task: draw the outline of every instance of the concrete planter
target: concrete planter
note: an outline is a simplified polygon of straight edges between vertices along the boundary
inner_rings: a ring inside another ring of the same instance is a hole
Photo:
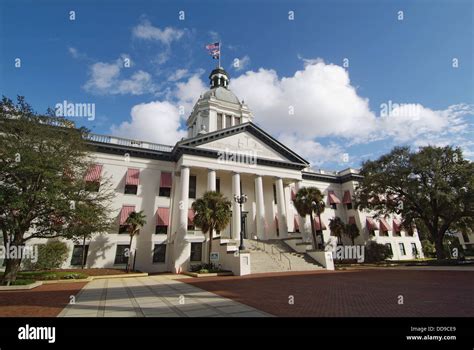
[[[204,273],[190,272],[186,272],[183,274],[190,276],[199,278],[204,277],[208,277],[227,276],[231,276],[235,275],[233,273],[229,271],[230,272],[226,272],[208,273]]]

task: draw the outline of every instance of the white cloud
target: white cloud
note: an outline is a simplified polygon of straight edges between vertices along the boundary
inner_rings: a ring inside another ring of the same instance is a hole
[[[187,135],[186,130],[181,128],[181,121],[189,115],[195,102],[206,89],[202,81],[199,77],[199,72],[190,77],[187,81],[181,82],[177,82],[174,89],[170,90],[163,101],[157,101],[135,105],[132,109],[130,122],[124,122],[117,126],[113,125],[110,132],[115,135],[165,144],[173,145],[183,137]],[[180,107],[184,106],[184,114],[180,114]]]
[[[244,56],[240,58],[237,58],[233,60],[232,67],[237,71],[241,71],[247,68],[250,63],[250,57],[247,55]]]
[[[189,72],[187,69],[178,69],[168,77],[168,81],[178,81],[182,79],[187,76],[188,76]]]
[[[281,134],[278,138],[283,144],[291,149],[311,163],[311,166],[319,166],[327,162],[342,162],[343,160],[344,151],[342,147],[334,143],[328,145],[324,145],[311,139],[303,139],[291,134]]]
[[[176,85],[176,89],[173,93],[173,97],[175,97],[178,101],[178,105],[183,106],[185,114],[181,117],[186,118],[190,114],[194,105],[197,101],[200,95],[205,92],[208,88],[199,77],[199,74],[194,74],[185,82],[178,82]]]
[[[151,74],[141,70],[135,72],[128,78],[120,78],[121,73],[124,68],[124,59],[129,57],[123,54],[122,57],[111,63],[98,62],[91,65],[89,73],[89,80],[85,83],[83,87],[86,91],[97,94],[108,94],[113,95],[118,94],[122,95],[126,94],[139,95],[146,93],[152,93],[154,90]]]
[[[179,140],[186,135],[185,131],[180,129],[180,118],[177,106],[167,101],[156,101],[148,103],[144,103],[133,106],[131,110],[131,122],[124,122],[117,126],[113,125],[111,129],[112,134],[119,136],[135,139],[164,144],[173,145]]]
[[[136,38],[147,40],[156,40],[166,45],[170,45],[174,41],[179,40],[184,34],[184,30],[168,27],[161,29],[152,25],[149,21],[145,19],[142,22],[132,29],[132,35]]]
[[[261,68],[257,71],[249,71],[235,79],[231,80],[231,87],[238,97],[245,100],[254,113],[259,123],[272,133],[277,135],[285,131],[290,130],[299,137],[312,138],[330,136],[340,136],[355,140],[367,140],[373,138],[376,127],[376,117],[369,107],[367,99],[360,97],[355,89],[350,83],[348,73],[341,67],[319,61],[315,63],[306,65],[303,70],[297,71],[293,76],[280,78],[275,71]]]

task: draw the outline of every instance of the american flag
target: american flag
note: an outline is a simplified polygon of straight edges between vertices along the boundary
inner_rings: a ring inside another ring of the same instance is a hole
[[[215,59],[219,59],[220,53],[220,44],[221,43],[217,42],[215,43],[214,43],[206,45],[206,48],[209,52],[211,56]]]

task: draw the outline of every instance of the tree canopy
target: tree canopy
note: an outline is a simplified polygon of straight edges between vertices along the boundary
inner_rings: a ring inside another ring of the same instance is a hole
[[[85,176],[94,162],[89,156],[89,149],[85,141],[88,131],[83,128],[75,128],[71,122],[56,116],[50,111],[45,115],[36,114],[21,96],[15,103],[3,96],[0,106],[0,226],[5,244],[20,246],[33,238],[74,237],[80,232],[85,232],[80,227],[86,223],[91,231],[103,230],[108,224],[108,204],[113,195],[109,182],[105,178],[101,178],[99,189],[95,192],[87,191]],[[21,259],[7,259],[4,280],[11,281],[15,280]],[[97,220],[90,221],[91,212],[95,214]]]
[[[399,214],[402,218],[402,226],[407,230],[411,230],[415,222],[420,222],[426,227],[435,243],[438,259],[444,258],[443,243],[444,236],[447,231],[462,227],[474,227],[474,166],[472,162],[463,158],[462,150],[449,146],[443,147],[425,146],[416,151],[411,151],[409,147],[396,147],[389,153],[376,160],[364,162],[360,173],[363,177],[355,193],[356,205],[359,209],[369,210],[380,216],[385,216],[391,214]]]

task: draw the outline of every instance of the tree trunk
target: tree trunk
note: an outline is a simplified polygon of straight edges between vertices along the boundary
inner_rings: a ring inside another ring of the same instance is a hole
[[[85,263],[85,246],[86,236],[84,235],[83,239],[82,252],[81,269],[84,269]]]
[[[446,258],[446,257],[443,244],[443,236],[439,237],[438,235],[435,240],[435,244],[436,254],[437,260],[442,260]]]
[[[313,245],[313,249],[316,250],[317,250],[317,244],[315,230],[313,216],[312,212],[311,211],[310,216],[311,230]]]
[[[21,262],[21,259],[6,259],[6,266],[2,282],[3,285],[9,285],[16,280],[18,271],[19,271]]]
[[[211,255],[212,247],[213,233],[213,229],[211,225],[211,228],[209,232],[210,239],[209,241],[208,256],[208,260],[210,266],[211,264]]]
[[[322,226],[323,226],[321,219],[320,212],[318,208],[318,214],[320,229],[321,243],[322,247],[321,247],[324,251],[324,239]]]
[[[132,253],[132,246],[133,236],[131,233],[130,237],[129,250],[129,256],[128,258],[126,272],[128,273],[130,270],[130,268],[132,260],[132,256],[131,251]]]

